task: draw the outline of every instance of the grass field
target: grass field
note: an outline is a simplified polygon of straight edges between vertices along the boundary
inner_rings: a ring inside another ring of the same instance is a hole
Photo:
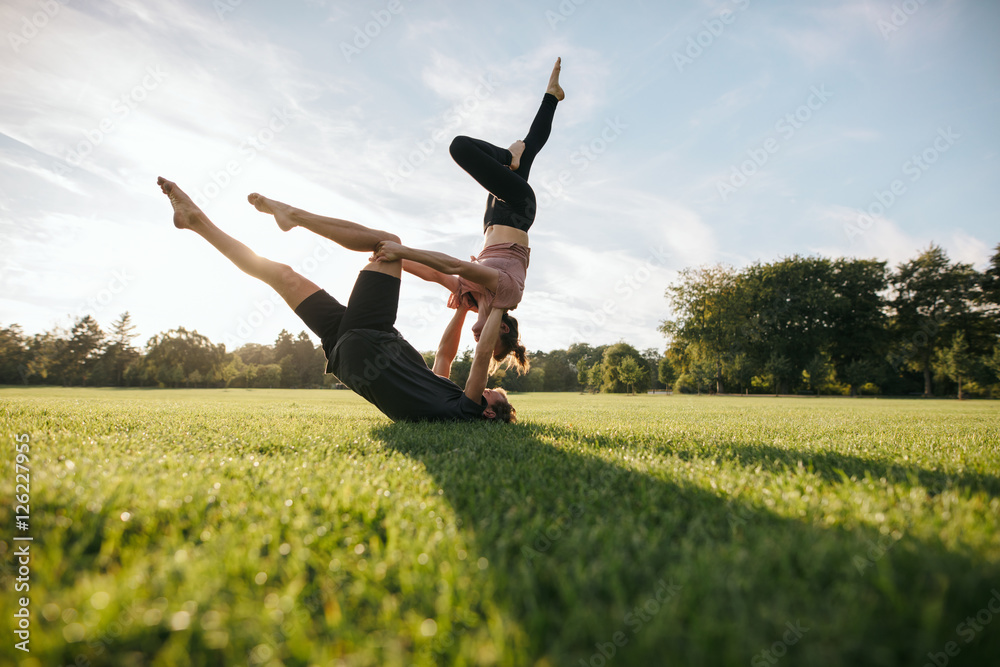
[[[89,390],[0,388],[3,442],[0,519],[5,582],[1,612],[6,626],[14,628],[14,534],[15,437],[30,437],[30,655],[14,649],[17,637],[6,632],[0,662],[28,665],[623,665],[1000,665],[1000,403],[902,400],[591,396],[541,393],[513,397],[523,422],[515,425],[394,425],[350,392],[291,390]]]

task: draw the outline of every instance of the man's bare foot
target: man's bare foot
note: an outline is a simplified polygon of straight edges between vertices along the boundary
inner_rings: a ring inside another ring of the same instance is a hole
[[[509,167],[512,171],[516,171],[518,168],[520,159],[525,149],[525,143],[521,140],[517,140],[508,149],[511,153],[512,157],[510,166]]]
[[[561,57],[557,59],[551,74],[546,92],[555,96],[560,101],[565,98],[565,94],[559,83],[559,77],[561,69]]]
[[[292,208],[288,205],[262,196],[257,193],[251,193],[248,197],[248,201],[258,210],[265,213],[273,215],[279,227],[282,231],[288,231],[297,225],[292,219]]]
[[[163,193],[167,194],[174,211],[173,222],[178,229],[193,229],[195,225],[209,221],[207,217],[185,192],[181,190],[176,184],[162,177],[158,177],[157,182]]]

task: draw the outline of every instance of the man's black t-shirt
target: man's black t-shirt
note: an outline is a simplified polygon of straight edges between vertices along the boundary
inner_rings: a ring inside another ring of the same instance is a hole
[[[366,329],[351,329],[338,340],[331,356],[331,370],[342,382],[375,406],[394,421],[451,420],[480,420],[486,406],[469,399],[458,385],[433,373],[427,366],[420,354],[396,332],[389,332]]]

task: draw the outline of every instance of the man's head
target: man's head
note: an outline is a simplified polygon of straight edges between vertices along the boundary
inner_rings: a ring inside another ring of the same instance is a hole
[[[499,388],[497,389],[485,389],[483,395],[487,403],[487,407],[483,410],[483,417],[487,419],[498,420],[507,423],[516,423],[516,411],[507,399],[507,395],[504,389]]]

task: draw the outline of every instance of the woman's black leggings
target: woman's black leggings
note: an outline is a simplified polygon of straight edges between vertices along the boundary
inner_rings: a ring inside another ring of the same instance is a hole
[[[536,206],[534,193],[527,180],[533,160],[547,141],[551,131],[552,122],[558,100],[547,92],[524,140],[525,148],[516,171],[509,170],[512,158],[510,151],[481,140],[463,136],[456,137],[451,144],[450,151],[454,160],[490,193],[484,220],[484,230],[491,225],[511,226],[527,232],[534,220]]]

